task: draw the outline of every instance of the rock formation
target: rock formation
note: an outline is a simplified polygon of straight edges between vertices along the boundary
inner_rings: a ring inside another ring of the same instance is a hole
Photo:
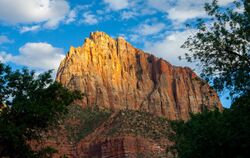
[[[56,80],[60,82],[65,86],[71,89],[80,90],[87,95],[79,102],[83,106],[91,106],[96,105],[105,108],[110,108],[114,110],[124,109],[141,110],[171,119],[188,119],[190,112],[200,112],[205,106],[211,109],[215,107],[222,109],[219,99],[215,91],[211,89],[209,85],[202,80],[188,67],[177,67],[172,65],[163,59],[159,58],[135,48],[121,37],[114,39],[102,32],[95,32],[90,34],[90,37],[86,39],[83,46],[76,48],[72,47],[63,61],[62,61],[58,70]]]
[[[58,158],[63,156],[74,157],[110,157],[117,158],[128,157],[132,158],[137,157],[161,157],[172,158],[176,156],[176,152],[169,150],[173,144],[169,138],[172,131],[167,120],[181,119],[185,120],[189,118],[189,112],[196,113],[202,111],[205,106],[209,109],[217,108],[222,109],[222,107],[216,92],[205,82],[201,79],[188,67],[177,67],[172,65],[166,61],[144,52],[132,46],[122,38],[114,39],[102,32],[96,32],[91,34],[82,47],[75,48],[71,47],[65,59],[62,61],[58,70],[56,80],[60,82],[65,86],[71,89],[78,90],[86,94],[81,101],[77,101],[82,107],[91,106],[98,106],[103,112],[111,109],[110,115],[106,119],[103,117],[97,118],[104,115],[91,115],[83,111],[90,108],[78,108],[79,106],[70,106],[68,116],[59,128],[52,130],[48,133],[43,135],[45,139],[44,144],[33,142],[34,149],[39,149],[48,145],[56,148],[59,152],[52,157]],[[91,122],[91,124],[96,125],[88,134],[84,135],[82,130],[86,129],[90,130],[88,122],[86,118],[101,122]],[[93,114],[97,114],[96,110]]]
[[[170,150],[173,144],[169,138],[172,132],[168,120],[151,114],[138,111],[129,110],[125,110],[114,112],[107,118],[102,118],[102,123],[96,128],[91,130],[89,134],[82,137],[82,133],[79,133],[77,129],[71,127],[83,126],[83,128],[79,128],[79,132],[84,128],[88,128],[84,123],[82,124],[78,117],[79,111],[72,110],[76,112],[71,114],[76,119],[66,116],[65,122],[57,128],[51,130],[49,133],[45,134],[45,141],[33,142],[33,149],[39,150],[48,146],[53,147],[59,151],[53,155],[53,158],[60,158],[65,156],[72,158],[125,158],[123,157],[134,158],[140,157],[147,158],[174,158],[177,152]],[[97,124],[99,122],[92,122]],[[74,139],[79,137],[81,139]],[[96,114],[98,111],[94,111]]]

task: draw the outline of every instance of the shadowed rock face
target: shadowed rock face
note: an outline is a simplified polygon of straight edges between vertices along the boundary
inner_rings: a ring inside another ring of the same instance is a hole
[[[86,39],[82,47],[75,48],[71,47],[65,59],[62,61],[58,70],[56,80],[60,82],[65,86],[71,89],[79,90],[87,94],[79,103],[83,106],[89,106],[96,105],[100,107],[110,108],[116,110],[122,109],[143,110],[159,116],[163,116],[170,119],[183,119],[185,120],[189,118],[189,112],[200,112],[206,106],[210,109],[217,107],[222,110],[222,107],[216,92],[210,88],[208,84],[203,82],[189,67],[178,67],[174,66],[162,59],[146,53],[132,46],[122,38],[113,39],[103,32],[90,33],[90,37]]]

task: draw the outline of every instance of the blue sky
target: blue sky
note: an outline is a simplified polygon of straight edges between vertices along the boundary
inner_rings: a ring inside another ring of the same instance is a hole
[[[196,30],[186,28],[185,25],[200,17],[206,17],[203,7],[205,2],[211,2],[211,0],[69,0],[0,0],[0,61],[8,64],[15,68],[20,68],[24,66],[40,72],[50,69],[56,69],[71,45],[77,47],[82,45],[85,38],[89,36],[90,32],[97,31],[103,31],[115,38],[121,36],[136,47],[165,59],[174,65],[183,66],[189,66],[198,71],[194,65],[183,61],[179,61],[177,57],[187,52],[186,50],[180,48],[181,44]],[[233,0],[219,0],[220,6],[225,6],[230,4]],[[225,94],[221,98],[223,105],[227,107],[230,105],[230,101],[225,99]]]

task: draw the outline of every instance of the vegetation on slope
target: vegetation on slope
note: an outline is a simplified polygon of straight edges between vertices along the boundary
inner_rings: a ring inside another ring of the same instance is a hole
[[[158,140],[162,138],[167,138],[170,132],[169,124],[167,119],[162,117],[155,116],[149,113],[140,111],[128,110],[121,110],[115,117],[107,134],[108,135],[130,134],[137,136],[141,136],[155,140]]]
[[[68,139],[72,142],[78,143],[76,142],[78,142],[92,132],[98,127],[105,121],[110,117],[112,111],[104,109],[100,109],[96,106],[92,107],[94,108],[89,107],[83,108],[77,105],[74,105],[69,107],[69,111],[65,118],[65,120],[64,125],[67,131]]]
[[[175,150],[171,150],[171,144],[172,144],[169,140],[169,138],[172,134],[171,128],[169,122],[170,121],[165,118],[161,117],[145,112],[141,111],[127,110],[123,110],[118,112],[113,119],[107,132],[107,136],[111,136],[111,137],[115,136],[126,135],[138,136],[153,140],[154,141],[163,148],[165,149],[165,151],[156,153],[147,152],[141,153],[137,153],[137,157],[149,158],[153,157],[157,158],[168,157],[174,157],[172,156],[176,154]]]

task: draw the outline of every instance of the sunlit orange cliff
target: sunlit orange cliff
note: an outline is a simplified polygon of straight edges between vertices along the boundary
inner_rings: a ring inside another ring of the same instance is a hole
[[[95,32],[90,34],[90,37],[86,39],[83,46],[76,48],[72,47],[63,61],[62,61],[58,70],[56,80],[60,82],[65,86],[71,89],[75,89],[85,93],[86,95],[81,101],[81,106],[96,106],[108,108],[115,110],[123,109],[142,110],[156,115],[165,117],[169,119],[188,119],[190,111],[196,113],[201,111],[205,106],[209,109],[216,107],[222,109],[220,101],[216,93],[208,84],[203,82],[189,67],[177,67],[172,65],[163,59],[159,58],[135,48],[121,37],[114,39],[103,32]]]

